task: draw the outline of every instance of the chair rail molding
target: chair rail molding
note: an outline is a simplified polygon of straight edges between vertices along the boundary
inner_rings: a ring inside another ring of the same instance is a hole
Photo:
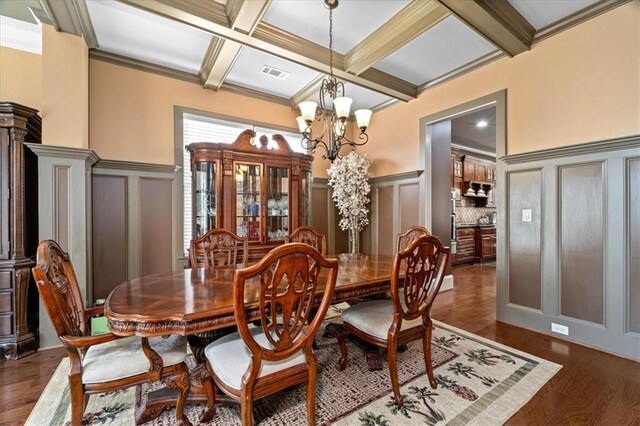
[[[36,144],[25,144],[38,156],[39,240],[52,239],[58,241],[73,261],[82,296],[86,302],[93,300],[91,244],[92,239],[91,224],[91,168],[99,159],[95,152],[89,149],[74,148]],[[41,304],[40,309],[40,336],[41,348],[59,346],[59,340],[46,312]]]

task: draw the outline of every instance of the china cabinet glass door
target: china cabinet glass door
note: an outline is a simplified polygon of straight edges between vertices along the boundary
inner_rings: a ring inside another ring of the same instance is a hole
[[[268,167],[267,180],[268,186],[267,209],[267,237],[269,241],[282,240],[288,235],[289,231],[289,168],[284,168]]]
[[[195,172],[193,180],[195,186],[194,201],[194,212],[195,218],[194,225],[194,238],[200,237],[210,230],[217,227],[217,189],[216,185],[217,163],[213,162],[199,162],[195,164]]]
[[[242,164],[238,163],[235,165],[236,191],[236,234],[241,237],[247,237],[248,241],[261,241],[261,221],[260,217],[261,201],[261,165],[257,164]]]

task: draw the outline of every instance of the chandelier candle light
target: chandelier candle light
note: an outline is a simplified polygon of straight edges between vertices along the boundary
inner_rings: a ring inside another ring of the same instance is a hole
[[[319,94],[319,104],[312,101],[300,102],[298,106],[301,112],[301,116],[297,117],[298,126],[302,136],[302,146],[306,149],[310,149],[313,153],[320,146],[324,148],[325,153],[322,157],[333,162],[336,158],[340,158],[340,150],[345,145],[350,145],[353,151],[358,146],[366,144],[368,140],[366,130],[369,125],[372,111],[368,109],[358,109],[354,113],[359,131],[358,141],[352,141],[345,136],[347,124],[353,99],[345,96],[344,84],[336,79],[333,73],[333,52],[332,48],[333,36],[333,11],[338,5],[338,0],[324,0],[325,5],[329,8],[329,40],[330,70],[328,78],[323,79]],[[311,126],[314,120],[323,121],[323,132],[318,138],[313,138]],[[326,101],[329,96],[329,105]],[[326,135],[328,142],[324,141]]]

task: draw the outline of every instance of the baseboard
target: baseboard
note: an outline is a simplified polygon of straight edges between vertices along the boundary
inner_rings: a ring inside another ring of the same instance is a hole
[[[440,292],[448,291],[453,290],[454,286],[454,279],[453,275],[449,274],[451,275],[446,275],[443,280],[443,282],[439,291]]]

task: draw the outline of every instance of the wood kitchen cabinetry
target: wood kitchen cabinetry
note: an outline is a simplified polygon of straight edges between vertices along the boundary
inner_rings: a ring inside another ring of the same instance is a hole
[[[470,226],[466,227],[461,227],[456,229],[456,253],[451,264],[455,265],[486,261],[495,259],[496,255],[496,228],[493,226]]]
[[[465,189],[463,178],[463,164],[461,160],[458,156],[457,150],[452,149],[451,156],[451,167],[452,187],[455,192],[455,202],[457,207],[462,206],[462,195]]]
[[[468,227],[466,228],[460,228],[456,229],[456,253],[453,260],[453,265],[456,265],[473,262],[475,258],[475,250],[476,246],[475,239],[475,227]]]
[[[293,152],[284,138],[276,134],[270,143],[264,135],[255,146],[251,141],[256,135],[252,130],[244,130],[232,144],[202,142],[190,144],[186,148],[191,154],[192,188],[192,216],[193,220],[192,237],[196,238],[215,228],[226,229],[248,239],[250,263],[256,261],[273,248],[283,243],[286,236],[293,230],[302,225],[310,225],[311,165],[313,156]],[[266,148],[274,144],[278,148]]]
[[[476,260],[481,262],[487,260],[492,260],[496,258],[496,227],[476,227]]]
[[[474,199],[477,207],[496,207],[497,199],[495,195],[496,174],[496,166],[494,162],[467,155],[459,157],[457,149],[452,149],[451,158],[451,171],[452,187],[455,191],[456,207],[464,206],[463,197],[468,197]]]

